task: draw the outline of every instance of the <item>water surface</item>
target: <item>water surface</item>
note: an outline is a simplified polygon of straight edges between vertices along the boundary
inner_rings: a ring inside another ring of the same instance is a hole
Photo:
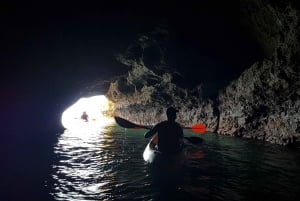
[[[112,124],[96,131],[71,131],[67,130],[61,134],[55,147],[55,158],[53,166],[52,180],[48,182],[51,194],[55,200],[179,200],[295,200],[299,197],[300,181],[300,153],[287,148],[262,142],[221,136],[211,133],[207,133],[201,136],[205,140],[200,144],[187,144],[188,159],[181,172],[176,172],[176,176],[164,173],[150,167],[143,161],[142,154],[148,142],[143,136],[144,130],[126,130],[116,125]],[[189,131],[185,129],[185,136],[199,136]]]

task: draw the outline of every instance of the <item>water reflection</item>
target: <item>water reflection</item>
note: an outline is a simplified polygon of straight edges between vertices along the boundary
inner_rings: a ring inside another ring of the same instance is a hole
[[[255,141],[226,137],[222,137],[212,134],[202,135],[204,139],[203,143],[199,145],[187,145],[188,155],[186,165],[180,171],[173,174],[162,172],[160,167],[154,168],[148,167],[143,160],[142,154],[148,142],[143,136],[143,130],[125,130],[113,124],[93,131],[80,132],[67,130],[59,137],[58,142],[55,146],[55,153],[56,159],[53,165],[53,176],[52,194],[55,200],[175,200],[259,200],[263,198],[277,200],[295,200],[299,194],[300,182],[300,154],[281,147]],[[186,130],[186,135],[193,135]]]
[[[97,131],[93,130],[87,130],[83,133],[75,130],[67,130],[61,135],[55,148],[55,153],[59,158],[56,165],[53,165],[55,172],[53,176],[54,180],[58,182],[55,183],[55,191],[54,196],[56,200],[61,200],[80,199],[80,197],[90,195],[101,193],[105,195],[105,191],[111,188],[111,186],[106,186],[113,180],[114,176],[113,168],[119,162],[114,160],[114,152],[107,152],[107,148],[113,144],[115,140],[111,133],[111,126],[107,126]]]
[[[52,176],[54,181],[52,193],[55,200],[86,200],[95,199],[103,200],[124,199],[124,196],[129,197],[136,192],[140,191],[141,185],[146,187],[147,183],[144,179],[146,172],[146,168],[140,151],[144,146],[144,142],[140,143],[141,138],[135,138],[134,133],[129,136],[125,130],[114,125],[108,125],[98,130],[88,130],[84,133],[73,130],[67,130],[59,137],[58,142],[55,147],[55,153],[57,157],[56,164],[53,165],[54,174]]]

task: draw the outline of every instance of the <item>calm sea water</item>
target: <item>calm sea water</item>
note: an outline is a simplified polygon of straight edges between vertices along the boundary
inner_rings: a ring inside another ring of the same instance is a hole
[[[262,142],[229,137],[221,137],[211,132],[200,136],[205,140],[199,145],[187,144],[188,160],[183,170],[171,176],[149,167],[143,160],[142,154],[148,142],[143,136],[144,130],[126,130],[114,124],[95,131],[66,131],[60,135],[55,148],[55,158],[52,168],[52,179],[47,181],[49,190],[54,199],[63,201],[70,200],[185,200],[189,201],[194,200],[298,200],[300,187],[300,153],[287,148]],[[189,131],[185,129],[185,136],[199,136]]]

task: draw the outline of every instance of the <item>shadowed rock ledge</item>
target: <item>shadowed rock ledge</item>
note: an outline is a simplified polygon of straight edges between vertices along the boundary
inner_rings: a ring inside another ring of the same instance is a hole
[[[124,54],[118,56],[118,60],[132,69],[126,74],[112,82],[107,93],[108,98],[116,103],[115,114],[139,124],[152,125],[165,119],[165,109],[171,105],[180,109],[178,120],[183,126],[190,126],[196,123],[205,123],[209,131],[216,132],[220,134],[257,139],[284,145],[300,143],[300,57],[299,44],[300,38],[299,13],[292,4],[273,1],[248,0],[241,3],[241,9],[245,15],[245,22],[265,51],[266,58],[255,63],[242,73],[239,78],[233,81],[221,92],[216,100],[211,100],[202,96],[201,83],[192,90],[182,88],[176,78],[181,75],[168,65],[168,60],[166,56],[168,29],[164,26],[160,26],[151,33],[140,37],[138,41],[130,46]]]

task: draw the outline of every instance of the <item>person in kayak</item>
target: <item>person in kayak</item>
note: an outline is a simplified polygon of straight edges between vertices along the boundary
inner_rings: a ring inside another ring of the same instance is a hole
[[[87,122],[88,120],[88,116],[86,112],[84,111],[82,115],[81,114],[81,119]]]
[[[181,150],[183,143],[183,130],[180,124],[175,121],[177,117],[177,114],[175,114],[179,111],[173,107],[169,107],[166,111],[167,119],[166,121],[161,122],[156,125],[149,131],[144,134],[145,138],[148,138],[152,136],[157,133],[158,133],[158,150],[163,153],[170,154],[175,153]]]

